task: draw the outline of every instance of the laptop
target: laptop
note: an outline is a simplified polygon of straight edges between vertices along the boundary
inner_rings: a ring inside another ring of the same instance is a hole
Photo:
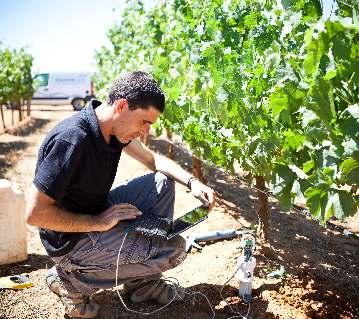
[[[127,231],[132,231],[140,233],[146,236],[153,237],[159,237],[163,239],[168,240],[176,236],[192,227],[208,218],[208,207],[202,205],[195,208],[189,212],[173,221],[169,218],[168,218],[153,214],[145,214],[136,219],[128,228]]]

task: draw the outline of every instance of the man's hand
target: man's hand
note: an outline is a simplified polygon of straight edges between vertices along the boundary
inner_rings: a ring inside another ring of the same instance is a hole
[[[126,220],[134,219],[143,214],[134,206],[130,204],[124,203],[122,204],[117,204],[112,206],[98,215],[94,216],[96,223],[99,227],[98,231],[106,231],[112,228],[117,225],[119,221]]]
[[[197,198],[203,203],[208,206],[209,212],[214,207],[215,203],[215,194],[213,189],[205,185],[198,180],[196,179],[190,183],[191,191],[192,195]]]

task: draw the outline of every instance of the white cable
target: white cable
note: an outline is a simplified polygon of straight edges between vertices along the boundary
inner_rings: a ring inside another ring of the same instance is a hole
[[[115,288],[115,289],[120,300],[122,304],[127,311],[143,315],[150,315],[158,312],[169,306],[176,298],[177,296],[181,299],[182,299],[178,294],[177,290],[177,286],[179,286],[177,278],[171,277],[164,278],[162,279],[173,284],[173,287],[174,295],[170,302],[163,306],[151,312],[142,312],[128,308],[120,294],[118,290],[118,280],[119,258],[125,241],[127,237],[128,233],[126,231],[126,233],[121,244],[117,257],[116,266]],[[202,293],[198,292],[188,292],[184,289],[182,288],[184,293],[190,295],[196,295],[196,294],[200,295],[204,297],[208,303],[212,312],[213,316],[211,319],[215,318],[215,313],[211,304],[207,296]],[[174,283],[175,280],[178,283]],[[169,280],[172,279],[173,281]]]
[[[175,300],[177,296],[182,299],[178,294],[177,290],[177,286],[179,286],[177,278],[172,277],[162,278],[167,282],[169,282],[173,284],[174,295],[170,302],[163,306],[153,311],[149,312],[142,312],[128,308],[119,292],[118,284],[118,280],[119,260],[120,256],[123,246],[129,232],[126,232],[120,247],[117,257],[116,265],[115,288],[117,294],[122,304],[127,311],[142,315],[150,315],[159,312],[167,307]],[[243,264],[243,261],[237,268],[233,275],[228,279],[222,287],[220,291],[220,295],[221,297],[229,307],[233,314],[237,314],[227,319],[233,319],[238,318],[247,319],[250,309],[250,302],[248,303],[248,307],[247,314],[244,316],[238,312],[234,311],[231,305],[225,299],[222,294],[224,287],[235,275]],[[199,295],[205,298],[211,310],[212,314],[211,319],[215,319],[215,312],[207,296],[200,292],[194,292],[190,290],[186,291],[186,289],[182,288],[184,293],[192,296]],[[177,284],[170,280],[171,279],[176,280]],[[245,293],[243,293],[242,297],[243,301]],[[249,290],[245,292],[249,292]]]
[[[185,293],[193,296],[193,295],[197,295],[197,294],[202,296],[206,299],[207,303],[208,303],[213,315],[211,318],[212,319],[216,318],[215,317],[215,312],[212,305],[211,304],[207,296],[204,294],[200,292],[194,292],[188,289],[188,291],[191,291],[189,292],[188,293],[185,289],[184,291]]]

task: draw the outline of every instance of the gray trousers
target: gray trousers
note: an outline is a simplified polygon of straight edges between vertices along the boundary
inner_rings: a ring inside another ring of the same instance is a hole
[[[67,255],[59,257],[53,257],[58,274],[68,290],[86,295],[90,295],[100,289],[114,288],[118,253],[127,229],[132,221],[121,221],[111,230],[104,232],[88,232]],[[149,238],[133,232],[129,232],[124,242],[119,259],[118,285],[140,279],[151,280],[161,277],[161,273],[178,265],[186,258],[185,245],[184,239],[179,235],[168,241],[155,238]],[[143,214],[150,213],[173,218],[175,193],[174,188],[174,181],[162,173],[158,172],[136,178],[110,191],[107,201],[107,207],[121,203],[130,203],[139,209]]]

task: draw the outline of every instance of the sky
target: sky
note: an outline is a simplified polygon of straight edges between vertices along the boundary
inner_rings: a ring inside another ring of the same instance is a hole
[[[110,46],[106,34],[113,23],[119,21],[121,12],[125,5],[125,0],[39,0],[0,0],[0,42],[6,47],[13,49],[25,47],[27,52],[33,55],[34,59],[33,68],[33,73],[61,71],[66,72],[95,71],[94,58],[95,51],[103,45]],[[144,0],[145,7],[152,5],[153,0]]]
[[[33,73],[58,71],[65,72],[95,72],[94,57],[95,50],[104,45],[110,45],[106,35],[107,31],[115,22],[119,23],[121,12],[125,5],[125,0],[21,0],[0,0],[0,41],[6,47],[14,49],[25,47],[27,52],[34,56]],[[324,6],[324,15],[330,12],[332,0],[323,0]],[[144,0],[145,7],[150,7],[156,0]]]

